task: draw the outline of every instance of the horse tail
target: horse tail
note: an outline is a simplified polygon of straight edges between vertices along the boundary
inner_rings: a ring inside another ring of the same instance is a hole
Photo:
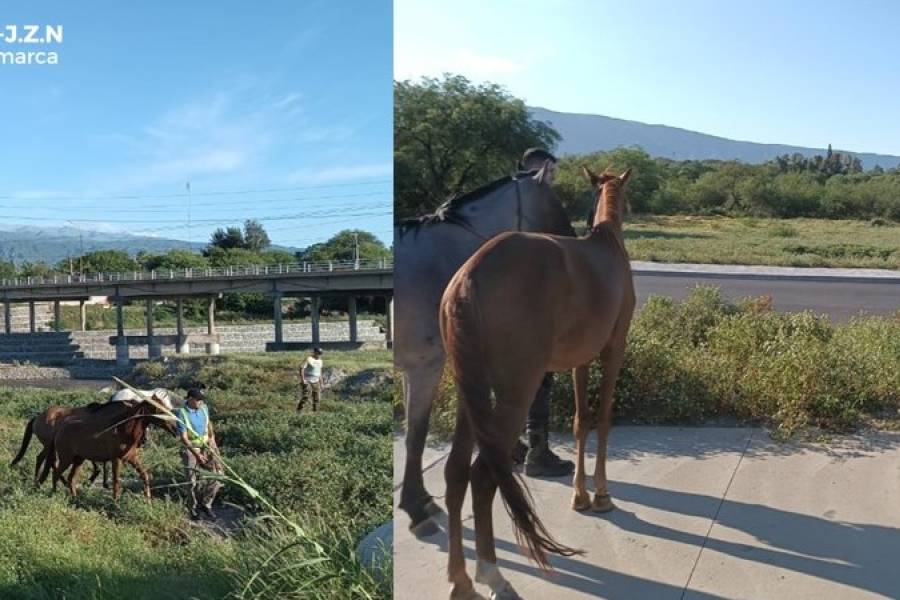
[[[14,466],[22,459],[26,452],[33,434],[33,429],[35,418],[34,416],[27,424],[25,430],[22,443],[19,451],[10,464],[10,466]]]
[[[469,279],[450,284],[441,307],[441,327],[450,366],[455,378],[460,404],[474,434],[479,450],[479,456],[484,462],[492,479],[498,487],[507,512],[512,520],[517,541],[542,569],[549,569],[548,552],[568,556],[583,552],[563,545],[554,540],[535,511],[530,494],[520,476],[513,471],[512,456],[500,443],[501,437],[496,430],[490,398],[491,388],[486,363],[484,331],[477,305],[478,301],[475,283]],[[446,301],[456,295],[455,301]]]

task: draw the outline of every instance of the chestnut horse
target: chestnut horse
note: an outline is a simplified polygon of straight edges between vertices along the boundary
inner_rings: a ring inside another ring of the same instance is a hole
[[[607,487],[605,464],[613,391],[624,356],[626,338],[635,304],[632,276],[622,234],[622,215],[625,209],[624,188],[630,174],[596,176],[585,168],[584,173],[601,198],[589,234],[580,238],[517,232],[499,235],[479,249],[454,276],[443,295],[440,313],[441,332],[459,395],[456,429],[445,471],[449,525],[449,578],[453,586],[451,598],[478,597],[466,572],[462,546],[461,509],[467,486],[471,478],[477,559],[476,581],[489,585],[495,598],[519,598],[497,568],[492,523],[492,504],[497,487],[513,521],[517,541],[542,568],[548,568],[547,552],[570,555],[580,552],[555,542],[536,514],[526,487],[512,471],[511,454],[544,372],[573,369],[576,397],[575,432],[578,456],[572,505],[575,510],[609,510],[612,506]],[[586,390],[589,363],[599,356],[604,371],[600,393],[601,415],[597,461],[594,476],[595,495],[592,503],[585,486],[584,451],[590,421]],[[479,455],[471,464],[473,444],[478,443]]]
[[[41,413],[33,418],[27,423],[19,451],[9,465],[14,467],[24,456],[29,446],[32,435],[41,442],[42,447],[35,461],[34,476],[34,484],[37,488],[46,477],[46,473],[49,466],[47,461],[48,453],[48,448],[51,444],[58,428],[65,420],[71,417],[78,417],[95,411],[103,405],[97,403],[92,403],[85,406],[75,407],[51,406]],[[100,466],[96,463],[92,463],[93,471],[89,479],[92,484],[100,472]],[[104,487],[107,487],[106,471],[104,467]],[[41,466],[45,467],[43,475],[41,471]]]
[[[67,419],[60,425],[50,446],[48,460],[53,460],[53,483],[54,491],[66,468],[73,467],[67,482],[70,495],[76,496],[75,484],[80,467],[85,460],[100,462],[113,461],[112,477],[113,499],[118,502],[120,492],[119,478],[122,462],[128,463],[135,468],[142,480],[145,498],[150,499],[149,476],[139,462],[139,445],[151,420],[161,419],[160,426],[175,435],[175,424],[150,402],[111,402],[101,406],[91,413]]]
[[[74,407],[58,406],[51,406],[41,413],[31,419],[26,426],[19,452],[12,461],[10,466],[16,465],[24,456],[29,446],[32,435],[41,442],[42,448],[36,459],[34,474],[34,483],[36,488],[45,480],[52,461],[47,461],[48,453],[47,449],[53,440],[58,429],[65,420],[74,417],[78,417],[95,412],[102,405],[98,403],[91,403],[85,406]],[[159,388],[143,392],[145,397],[149,397],[173,410],[172,394],[164,388]],[[110,398],[110,402],[133,401],[140,402],[144,400],[136,393],[126,389],[118,392]],[[100,465],[93,461],[92,466],[93,470],[88,482],[93,483],[100,472]],[[108,476],[105,462],[102,466],[104,488],[108,488]],[[42,475],[41,466],[45,467]]]

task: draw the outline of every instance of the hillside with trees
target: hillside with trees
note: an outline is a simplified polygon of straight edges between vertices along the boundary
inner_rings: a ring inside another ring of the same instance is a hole
[[[859,156],[829,149],[817,156],[796,152],[779,155],[760,163],[710,158],[682,160],[653,156],[638,145],[585,154],[567,154],[561,158],[555,188],[574,220],[584,219],[594,196],[579,172],[584,164],[596,169],[631,167],[634,171],[628,187],[632,211],[641,214],[723,215],[786,218],[801,217],[900,221],[900,167],[885,169],[878,166],[866,170]],[[431,211],[452,195],[465,193],[514,171],[519,157],[526,148],[539,145],[553,151],[563,138],[551,123],[541,121],[520,101],[495,84],[476,85],[459,76],[445,75],[443,79],[395,82],[395,153],[396,221]]]

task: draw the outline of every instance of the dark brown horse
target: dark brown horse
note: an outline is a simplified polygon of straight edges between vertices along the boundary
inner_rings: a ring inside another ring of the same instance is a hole
[[[14,466],[23,458],[29,446],[32,435],[41,442],[42,448],[36,459],[34,473],[34,483],[36,488],[46,477],[48,467],[48,448],[51,444],[58,429],[65,420],[74,417],[78,417],[96,411],[102,405],[98,403],[92,403],[86,406],[76,407],[52,406],[30,420],[26,426],[19,452],[11,462],[10,466]],[[101,471],[97,463],[92,463],[93,471],[89,480],[92,484]],[[103,486],[108,488],[107,474],[104,464],[103,472],[104,476]],[[41,466],[45,467],[43,475],[41,471]]]
[[[113,461],[112,478],[113,497],[117,502],[120,495],[119,476],[123,462],[132,465],[141,477],[145,497],[150,498],[149,476],[139,462],[139,446],[150,423],[155,422],[174,435],[176,426],[152,403],[111,402],[90,413],[67,419],[60,426],[49,449],[48,459],[53,461],[53,483],[54,491],[66,468],[73,467],[67,482],[70,494],[74,497],[76,493],[75,485],[80,467],[85,460],[100,462]]]
[[[465,570],[461,530],[461,509],[467,486],[471,479],[477,555],[476,581],[490,586],[495,598],[519,598],[497,568],[492,522],[492,502],[498,488],[512,520],[518,541],[542,568],[548,567],[547,552],[569,555],[579,552],[555,542],[536,514],[525,486],[512,470],[511,453],[545,371],[573,370],[576,394],[575,432],[578,450],[573,508],[603,511],[613,507],[607,489],[605,461],[613,391],[624,356],[625,342],[635,303],[631,271],[622,236],[622,215],[625,209],[624,188],[630,174],[596,176],[585,168],[585,175],[601,196],[590,233],[581,238],[515,232],[499,235],[479,249],[454,276],[444,294],[440,312],[441,332],[459,394],[456,431],[445,471],[449,525],[449,578],[453,585],[451,598],[478,597]],[[595,495],[592,504],[585,487],[584,450],[590,423],[586,392],[588,364],[599,356],[603,370],[598,456],[594,477]],[[480,448],[477,459],[471,464],[474,443]]]

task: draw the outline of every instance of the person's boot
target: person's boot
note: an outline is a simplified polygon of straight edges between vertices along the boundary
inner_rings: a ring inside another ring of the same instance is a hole
[[[530,427],[527,432],[529,449],[525,461],[525,474],[532,477],[557,477],[571,475],[574,471],[574,462],[561,459],[550,450],[548,436],[548,423],[543,423],[536,426]]]
[[[524,465],[528,450],[528,446],[521,441],[521,439],[516,439],[516,445],[513,451],[513,462],[514,466],[518,467]]]

